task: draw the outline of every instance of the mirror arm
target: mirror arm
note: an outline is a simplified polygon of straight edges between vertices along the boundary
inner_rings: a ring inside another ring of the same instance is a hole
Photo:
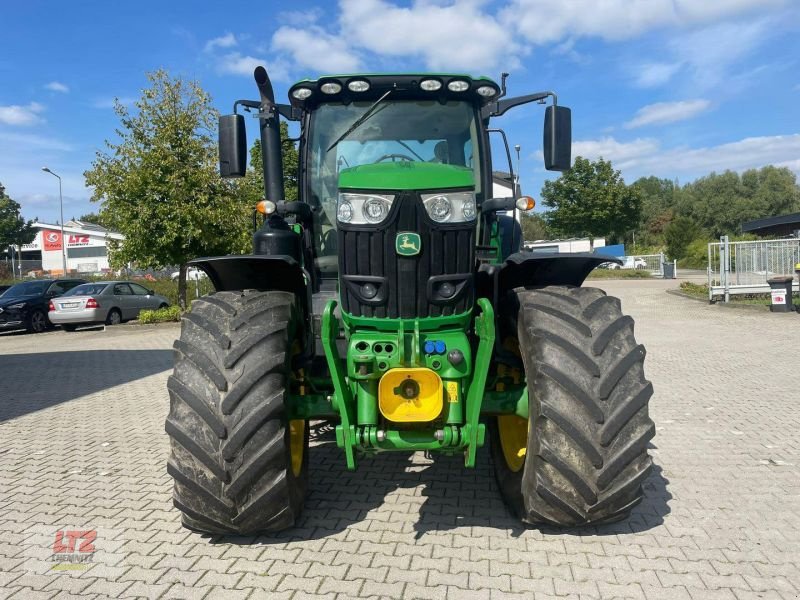
[[[553,105],[557,105],[557,97],[555,93],[551,91],[546,91],[527,95],[519,96],[497,101],[491,102],[481,109],[481,117],[485,118],[501,116],[510,109],[520,105],[532,102],[542,102],[548,97],[552,97],[553,101]]]
[[[294,107],[288,104],[279,104],[275,103],[273,105],[280,115],[288,120],[295,121],[301,120],[302,116],[302,111],[299,107]],[[254,109],[258,111],[261,107],[261,101],[245,100],[241,99],[234,102],[233,113],[238,114],[237,108],[240,106],[245,107],[245,109]],[[257,113],[254,118],[266,118],[261,113]]]
[[[260,107],[260,102],[257,101],[240,99],[235,102],[233,106],[233,113],[238,115],[237,107],[242,106],[248,109],[254,109],[258,110]]]

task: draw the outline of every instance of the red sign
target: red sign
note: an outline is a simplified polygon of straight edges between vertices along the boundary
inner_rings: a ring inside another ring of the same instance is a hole
[[[62,250],[62,239],[60,231],[50,230],[43,230],[42,234],[43,242],[44,251]]]
[[[87,245],[89,244],[89,235],[69,235],[67,242],[68,246],[72,246]]]

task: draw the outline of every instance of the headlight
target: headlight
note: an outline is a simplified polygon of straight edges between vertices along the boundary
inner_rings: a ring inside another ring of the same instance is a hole
[[[351,224],[379,224],[387,218],[395,195],[340,193],[338,198],[337,209],[337,217],[340,222]]]
[[[450,193],[427,194],[422,195],[423,203],[430,218],[435,221],[441,223],[455,223],[471,221],[475,219],[477,211],[475,201],[475,196],[473,192],[448,192]]]

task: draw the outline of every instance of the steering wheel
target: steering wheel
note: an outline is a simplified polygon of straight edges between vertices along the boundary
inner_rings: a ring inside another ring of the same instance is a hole
[[[415,162],[415,159],[404,154],[394,153],[390,154],[386,154],[381,157],[373,163],[379,163],[384,161],[388,159],[392,159],[392,163],[397,161],[395,159],[406,161]]]

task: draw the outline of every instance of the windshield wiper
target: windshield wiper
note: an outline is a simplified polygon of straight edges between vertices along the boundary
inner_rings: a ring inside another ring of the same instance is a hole
[[[393,91],[390,89],[384,94],[374,103],[370,106],[364,114],[353,122],[347,130],[340,136],[327,148],[326,153],[333,149],[338,143],[344,139],[374,114],[379,104]]]

